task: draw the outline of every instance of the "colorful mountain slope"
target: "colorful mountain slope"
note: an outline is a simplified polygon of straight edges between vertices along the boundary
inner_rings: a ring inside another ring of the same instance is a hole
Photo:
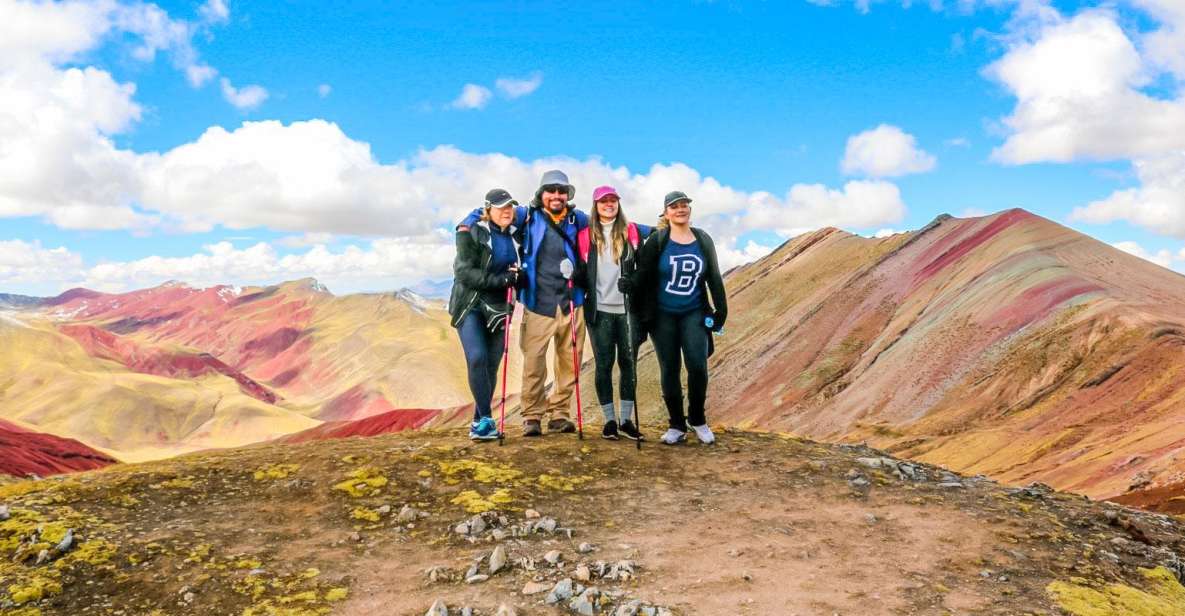
[[[118,461],[73,439],[66,439],[24,428],[14,423],[0,420],[0,474],[20,476],[35,475],[43,477],[57,474],[102,468]]]
[[[75,439],[127,461],[164,457],[198,449],[248,444],[315,426],[321,423],[286,408],[245,395],[238,381],[215,371],[171,377],[131,370],[121,362],[91,355],[82,344],[58,331],[58,324],[22,314],[0,319],[0,415],[33,429]]]
[[[967,219],[942,217],[919,231],[871,240],[829,228],[792,239],[766,258],[729,274],[731,317],[711,363],[713,378],[709,402],[714,421],[794,432],[831,440],[866,441],[901,455],[1015,482],[1037,481],[1103,498],[1124,493],[1134,479],[1153,485],[1181,480],[1185,471],[1185,388],[1185,277],[1022,210],[1009,210],[992,216]]]
[[[241,289],[223,286],[199,290],[177,282],[123,294],[105,294],[78,288],[28,307],[0,313],[0,340],[9,342],[0,353],[0,417],[18,419],[41,430],[78,439],[129,460],[169,456],[203,447],[228,447],[263,441],[318,426],[322,421],[343,422],[387,414],[398,409],[453,408],[469,399],[463,356],[443,305],[406,292],[335,297],[314,280],[301,280],[273,286]],[[513,357],[509,385],[517,391],[519,359]]]

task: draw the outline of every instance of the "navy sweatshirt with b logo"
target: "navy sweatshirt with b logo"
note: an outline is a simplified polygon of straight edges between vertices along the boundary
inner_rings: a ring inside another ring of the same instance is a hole
[[[683,314],[703,307],[703,291],[700,283],[705,269],[705,260],[698,243],[680,244],[672,240],[668,242],[659,258],[657,271],[659,284],[658,306],[661,311],[674,314]]]

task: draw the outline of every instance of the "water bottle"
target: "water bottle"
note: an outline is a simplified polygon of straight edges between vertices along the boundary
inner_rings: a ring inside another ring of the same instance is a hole
[[[714,318],[710,315],[704,317],[704,325],[706,329],[712,330],[714,326]],[[719,331],[714,331],[713,333],[718,336],[723,334],[723,328]]]

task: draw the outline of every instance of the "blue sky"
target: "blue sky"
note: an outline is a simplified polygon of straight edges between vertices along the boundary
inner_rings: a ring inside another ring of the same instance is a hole
[[[108,290],[146,286],[177,276],[196,284],[268,282],[308,272],[340,292],[387,289],[448,275],[448,221],[478,202],[486,186],[501,182],[526,199],[539,169],[573,159],[581,196],[599,182],[626,181],[626,212],[646,222],[659,212],[653,196],[664,188],[682,188],[738,204],[718,207],[703,199],[704,224],[734,242],[736,261],[752,257],[799,230],[834,223],[859,233],[918,228],[943,211],[958,216],[1023,207],[1111,243],[1131,242],[1175,268],[1182,236],[1156,220],[1123,212],[1164,209],[1153,189],[1175,180],[1137,177],[1132,165],[1177,155],[1177,143],[1091,150],[1091,126],[1072,126],[1078,136],[1064,144],[1031,146],[1003,161],[998,149],[1011,138],[1045,134],[1038,118],[1009,126],[1005,119],[1024,115],[1019,93],[1042,75],[993,76],[992,64],[1053,39],[1121,32],[1154,80],[1135,84],[1134,91],[1171,106],[1181,77],[1169,60],[1175,39],[1154,47],[1153,33],[1178,33],[1166,0],[1112,4],[991,1],[927,5],[779,2],[561,3],[352,3],[332,11],[315,2],[128,2],[84,43],[60,4],[0,1],[0,14],[22,11],[63,32],[60,49],[39,42],[0,68],[47,105],[62,104],[44,82],[21,75],[36,66],[62,75],[72,67],[103,72],[135,92],[120,96],[101,83],[87,100],[101,119],[135,105],[116,129],[71,127],[73,138],[115,160],[110,178],[92,178],[87,165],[105,168],[106,157],[85,160],[59,183],[94,187],[62,198],[51,167],[43,183],[13,181],[29,167],[0,159],[0,292],[52,294],[79,283]],[[908,137],[912,154],[930,161],[904,173],[841,169],[850,138],[885,124]],[[306,189],[340,206],[310,213],[321,201],[275,188],[244,152],[261,152],[263,171],[307,157],[330,150],[346,172]],[[52,161],[51,131],[31,128],[36,115],[9,110],[40,162]],[[1116,40],[1116,54],[1062,60],[1106,77],[1122,71],[1125,48]],[[242,154],[236,171],[208,171],[200,192],[176,195],[202,164],[214,169],[228,152]],[[1128,207],[1116,201],[1086,217],[1072,211],[1141,186],[1148,189]],[[777,201],[777,220],[754,219],[750,197],[765,192]],[[479,109],[454,106],[466,84],[486,92]],[[849,181],[876,188],[880,205],[862,203]],[[214,126],[232,136],[219,148],[199,139]],[[279,121],[267,134],[247,134],[245,122]],[[231,100],[254,86],[267,93],[262,101]],[[431,180],[397,179],[399,167],[417,169]],[[794,187],[816,186],[824,195],[810,203]],[[205,66],[215,74],[196,84],[187,69]],[[284,136],[311,120],[325,120],[291,141]],[[517,161],[501,180],[496,154]],[[496,85],[500,78],[524,84],[517,95]],[[171,30],[134,17],[163,14]],[[400,264],[359,272],[395,254]],[[169,162],[189,148],[185,173]],[[619,171],[600,180],[598,169]],[[717,193],[707,178],[731,192]]]

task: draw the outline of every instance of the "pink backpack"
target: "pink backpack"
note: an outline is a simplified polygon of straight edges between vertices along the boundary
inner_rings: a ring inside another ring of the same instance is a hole
[[[580,259],[587,264],[591,246],[590,235],[591,227],[586,227],[578,233],[577,243]],[[634,249],[636,250],[640,243],[640,238],[638,230],[634,223],[628,223],[627,228],[627,240]]]

